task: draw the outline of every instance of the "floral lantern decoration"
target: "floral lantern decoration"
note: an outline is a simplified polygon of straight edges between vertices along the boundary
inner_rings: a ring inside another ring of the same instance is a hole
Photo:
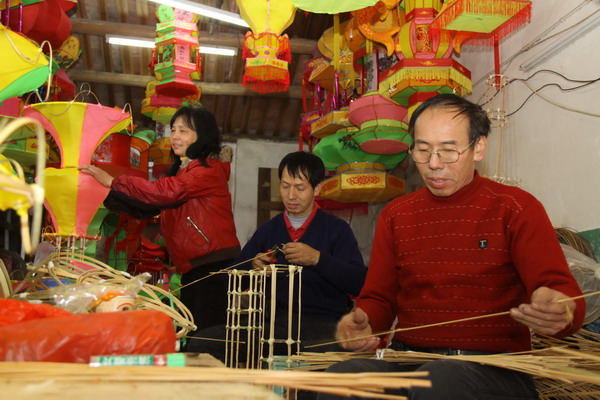
[[[242,84],[255,92],[263,93],[287,91],[290,79],[288,65],[291,60],[290,45],[288,35],[280,35],[294,20],[296,9],[290,0],[237,0],[241,15],[250,27],[251,31],[247,32],[244,41],[242,56],[246,61]]]

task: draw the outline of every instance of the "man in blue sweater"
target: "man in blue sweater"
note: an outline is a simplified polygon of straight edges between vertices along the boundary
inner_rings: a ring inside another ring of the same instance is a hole
[[[302,266],[301,330],[300,337],[302,345],[326,341],[334,336],[337,322],[350,308],[352,296],[358,295],[365,279],[366,269],[352,230],[346,222],[321,210],[315,201],[320,191],[325,172],[323,163],[316,155],[304,152],[294,152],[285,156],[279,166],[280,192],[285,210],[259,228],[244,247],[235,262],[247,261],[236,268],[241,269],[263,269],[269,264],[290,264]],[[278,274],[276,299],[277,307],[276,334],[287,332],[287,312],[289,299],[287,274]],[[224,344],[197,339],[190,342],[187,351],[208,352],[219,358],[224,358]],[[196,333],[198,337],[218,337],[214,329],[210,333],[206,330]],[[319,352],[332,349],[320,347]],[[279,251],[271,251],[276,245]]]

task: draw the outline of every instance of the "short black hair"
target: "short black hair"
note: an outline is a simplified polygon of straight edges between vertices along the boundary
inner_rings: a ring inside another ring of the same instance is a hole
[[[182,117],[185,125],[197,132],[197,140],[188,147],[186,151],[186,156],[190,159],[199,159],[201,164],[208,167],[206,160],[209,156],[218,156],[221,150],[221,137],[216,120],[212,113],[204,107],[199,105],[187,105],[179,108],[175,113],[171,119],[170,124],[171,130],[175,122],[178,117]],[[168,175],[172,176],[176,175],[182,160],[174,154],[173,150],[171,150],[171,157],[175,160]]]
[[[456,110],[457,112],[455,116],[465,115],[469,122],[469,143],[475,144],[480,137],[487,137],[489,133],[491,124],[487,114],[480,105],[471,102],[461,97],[454,94],[440,94],[425,101],[415,110],[410,119],[409,124],[409,133],[414,138],[414,128],[417,120],[424,111],[430,108],[444,108]]]
[[[294,178],[301,178],[302,175],[307,178],[313,189],[325,179],[325,168],[321,159],[314,154],[302,151],[288,153],[280,162],[278,172],[279,179],[281,179],[283,172],[286,167],[290,176]]]

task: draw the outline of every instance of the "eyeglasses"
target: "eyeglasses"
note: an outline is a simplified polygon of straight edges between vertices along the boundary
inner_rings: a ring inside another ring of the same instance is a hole
[[[474,141],[472,141],[466,148],[460,151],[455,149],[442,149],[435,152],[425,149],[410,149],[409,152],[411,156],[415,163],[422,164],[429,163],[431,158],[433,154],[436,154],[440,162],[445,163],[454,163],[458,161],[461,154],[467,151],[473,145]]]

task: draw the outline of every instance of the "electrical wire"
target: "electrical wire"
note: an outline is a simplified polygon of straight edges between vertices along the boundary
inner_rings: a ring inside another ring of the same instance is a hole
[[[582,83],[588,84],[597,82],[600,78],[589,80],[581,80],[569,78],[562,74],[556,71],[546,69],[542,69],[537,71],[528,77],[524,79],[520,78],[516,78],[509,80],[505,86],[507,86],[516,81],[519,81],[524,83],[528,81],[540,73],[549,73],[557,75],[569,82]],[[484,106],[491,102],[500,92],[498,89],[486,102],[479,104],[482,106]],[[572,88],[564,89],[559,86],[560,90],[567,91],[580,88],[587,85],[582,85]],[[547,84],[550,85],[559,85],[555,84]],[[530,96],[529,95],[528,100]]]
[[[527,86],[532,92],[522,103],[517,109],[506,115],[506,117],[509,117],[520,111],[530,98],[536,95],[542,99],[558,107],[566,110],[583,114],[596,117],[600,117],[600,114],[593,113],[579,110],[559,104],[550,99],[545,96],[541,95],[539,92],[545,88],[553,86],[558,88],[564,92],[576,90],[590,85],[600,81],[600,78],[584,83],[581,85],[569,88],[564,88],[556,83],[552,83],[546,84],[537,89],[533,88],[529,82],[527,82],[529,78],[525,79],[514,79],[509,82],[517,81],[521,82]]]

